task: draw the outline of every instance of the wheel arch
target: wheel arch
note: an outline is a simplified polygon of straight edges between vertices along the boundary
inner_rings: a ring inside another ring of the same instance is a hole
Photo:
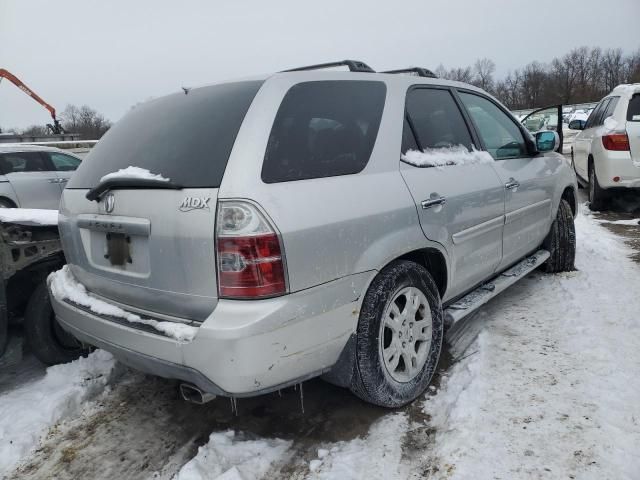
[[[14,208],[17,208],[17,204],[14,200],[9,197],[4,195],[0,195],[0,202],[5,202],[11,205],[13,209]]]
[[[561,196],[561,200],[566,200],[569,204],[571,208],[572,213],[574,217],[577,215],[578,209],[577,198],[577,194],[573,186],[566,186]]]
[[[423,266],[428,270],[436,284],[441,298],[444,297],[448,284],[448,272],[446,260],[442,252],[434,248],[424,248],[405,253],[395,260],[410,260]]]

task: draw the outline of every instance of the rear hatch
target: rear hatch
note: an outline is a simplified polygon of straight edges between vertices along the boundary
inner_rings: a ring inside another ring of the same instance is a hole
[[[217,301],[216,265],[214,236],[217,193],[238,131],[252,101],[263,82],[251,81],[208,86],[157,99],[134,108],[104,136],[83,162],[67,185],[61,205],[60,230],[65,254],[75,276],[91,292],[129,308],[163,317],[201,321],[213,310]],[[127,179],[122,172],[107,183],[103,176],[137,166]],[[88,200],[87,192],[100,192],[99,199]]]
[[[634,94],[629,103],[627,113],[627,118],[626,129],[629,141],[632,159],[637,163],[640,164],[640,93]]]

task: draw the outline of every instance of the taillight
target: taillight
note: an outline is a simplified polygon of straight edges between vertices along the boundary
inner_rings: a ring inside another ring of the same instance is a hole
[[[219,201],[218,206],[218,214],[216,228],[216,238],[218,265],[218,276],[219,296],[229,298],[253,298],[277,296],[286,293],[286,279],[282,247],[275,229],[254,205],[248,202],[236,201]]]
[[[606,150],[617,151],[629,151],[630,149],[629,141],[628,137],[626,133],[613,133],[615,134],[602,135],[602,141],[603,145]]]

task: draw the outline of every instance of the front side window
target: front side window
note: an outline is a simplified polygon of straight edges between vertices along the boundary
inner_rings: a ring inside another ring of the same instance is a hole
[[[627,113],[627,121],[640,121],[640,94],[635,94],[629,102]]]
[[[50,159],[56,171],[75,171],[80,164],[80,160],[74,157],[65,154],[50,152],[52,153],[48,153]]]
[[[406,104],[407,114],[413,125],[419,146],[422,150],[437,148],[443,148],[462,145],[470,150],[472,146],[472,139],[463,117],[450,91],[442,89],[417,88],[409,91],[407,95]],[[403,135],[405,137],[409,134],[405,131]],[[407,122],[405,122],[405,130],[407,129]]]
[[[473,121],[486,149],[495,160],[523,157],[527,155],[527,149],[523,134],[515,122],[494,103],[478,95],[460,92],[460,97]]]
[[[262,169],[262,180],[266,183],[274,183],[359,173],[366,166],[375,144],[385,102],[386,88],[384,82],[370,81],[314,81],[296,84],[286,94],[278,110],[269,138]]]

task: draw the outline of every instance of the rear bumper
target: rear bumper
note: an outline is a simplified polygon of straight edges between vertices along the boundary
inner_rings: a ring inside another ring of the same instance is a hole
[[[327,372],[336,362],[347,341],[356,328],[359,312],[360,296],[374,272],[367,272],[340,279],[297,293],[271,299],[252,301],[220,300],[214,311],[201,325],[194,339],[187,343],[110,320],[51,296],[52,307],[61,326],[83,341],[111,352],[119,361],[132,367],[156,375],[192,383],[207,392],[228,396],[253,396],[280,388]]]
[[[596,160],[595,165],[598,181],[601,187],[606,188],[640,188],[640,162],[633,161],[629,152],[606,151],[605,156],[601,162]],[[617,182],[613,181],[614,176],[621,179]]]

